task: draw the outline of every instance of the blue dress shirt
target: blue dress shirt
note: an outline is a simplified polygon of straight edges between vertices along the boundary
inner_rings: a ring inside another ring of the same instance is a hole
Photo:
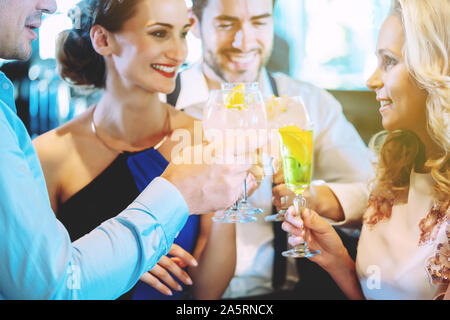
[[[167,254],[176,236],[188,219],[188,207],[181,194],[173,185],[163,178],[156,178],[129,207],[116,217],[105,222],[87,235],[72,243],[66,230],[56,218],[51,208],[43,174],[38,158],[26,129],[16,112],[13,84],[0,71],[0,299],[114,299],[126,292],[136,283],[142,274],[152,268],[162,256]]]

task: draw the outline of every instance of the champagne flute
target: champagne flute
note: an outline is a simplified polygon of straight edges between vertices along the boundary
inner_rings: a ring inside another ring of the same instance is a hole
[[[279,142],[278,134],[278,130],[283,127],[290,125],[306,126],[310,121],[303,99],[299,96],[283,96],[279,97],[274,97],[266,102],[267,115],[268,121],[268,127],[270,128],[272,137],[271,142],[272,144],[268,154],[272,157],[272,168],[274,175],[278,173],[281,174],[282,169],[281,160],[280,147],[277,143]],[[282,207],[279,212],[272,215],[266,216],[264,220],[267,222],[283,221],[285,213],[292,198],[287,196],[281,199]]]
[[[308,188],[311,182],[312,168],[313,138],[313,126],[311,122],[307,122],[304,126],[294,125],[283,127],[278,130],[283,171],[286,185],[289,189],[295,193],[294,205],[297,213],[301,213],[301,208],[306,208],[306,200],[303,195],[304,191]],[[296,258],[303,257],[311,257],[321,252],[310,250],[306,242],[304,243],[282,253],[283,256]]]
[[[257,90],[249,88],[239,87],[231,89],[211,90],[207,105],[204,111],[203,124],[206,140],[211,141],[222,137],[232,138],[233,144],[237,141],[238,147],[242,146],[242,142],[247,143],[255,142],[258,137],[256,132],[261,129],[265,129],[266,125],[266,118],[264,102],[261,93]],[[255,216],[250,216],[246,210],[241,210],[239,200],[232,207],[228,209],[222,217],[215,216],[213,220],[218,222],[231,223],[239,223],[252,222],[257,220]]]

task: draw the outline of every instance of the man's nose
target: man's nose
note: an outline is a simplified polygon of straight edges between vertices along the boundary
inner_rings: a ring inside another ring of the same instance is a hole
[[[251,50],[255,47],[256,38],[255,35],[255,31],[248,23],[244,23],[241,27],[235,34],[233,43],[233,47],[237,49],[239,49],[244,52],[247,52]]]
[[[57,4],[55,0],[39,0],[37,4],[37,8],[36,9],[41,11],[45,13],[52,14],[56,12],[57,8]]]

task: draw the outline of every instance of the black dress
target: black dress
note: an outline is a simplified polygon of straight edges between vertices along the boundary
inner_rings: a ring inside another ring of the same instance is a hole
[[[152,148],[136,153],[124,153],[118,156],[105,170],[86,186],[60,206],[58,212],[58,218],[67,229],[73,242],[93,230],[103,222],[116,216],[130,205],[152,180],[163,173],[168,164],[167,160],[156,150]],[[149,299],[156,300],[181,299],[185,296],[183,292],[173,292],[173,296],[167,297],[146,284],[139,281],[133,289],[123,295],[118,299]],[[192,254],[198,236],[200,223],[199,216],[190,216],[185,226],[174,242]],[[180,283],[184,288],[184,283]]]

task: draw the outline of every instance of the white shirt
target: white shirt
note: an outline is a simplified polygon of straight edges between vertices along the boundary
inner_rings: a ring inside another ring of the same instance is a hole
[[[295,80],[281,73],[273,74],[280,95],[297,96],[302,96],[311,120],[315,123],[314,137],[313,174],[313,179],[326,181],[341,203],[346,219],[338,225],[358,225],[362,215],[367,205],[368,193],[366,189],[367,180],[372,169],[369,160],[369,153],[365,145],[352,125],[347,121],[342,112],[342,107],[331,94],[310,84]],[[262,208],[264,212],[256,223],[236,224],[237,262],[235,274],[223,298],[233,298],[272,293],[272,273],[274,257],[274,250],[273,245],[274,235],[271,223],[264,222],[263,216],[272,214],[272,175],[267,175],[259,188],[249,199],[250,203],[256,207]],[[188,114],[198,119],[202,118],[204,103],[208,98],[209,92],[206,80],[198,63],[181,73],[181,89],[176,106],[177,109],[183,109]],[[259,80],[261,91],[265,99],[269,99],[273,94],[267,72],[263,68]],[[288,259],[286,288],[292,287],[298,280],[295,259]],[[270,167],[268,157],[264,157],[265,168]]]
[[[419,242],[421,233],[419,226],[420,221],[427,216],[433,203],[433,199],[430,195],[434,182],[430,174],[424,174],[412,173],[407,204],[393,205],[391,219],[378,222],[373,228],[364,224],[362,229],[357,252],[356,269],[365,297],[369,299],[432,299],[438,294],[439,285],[431,283],[426,266],[428,259],[434,257],[437,250],[438,243],[444,243],[448,246],[448,241],[446,233],[447,222],[443,223],[440,227],[436,240],[428,244],[420,246]]]

